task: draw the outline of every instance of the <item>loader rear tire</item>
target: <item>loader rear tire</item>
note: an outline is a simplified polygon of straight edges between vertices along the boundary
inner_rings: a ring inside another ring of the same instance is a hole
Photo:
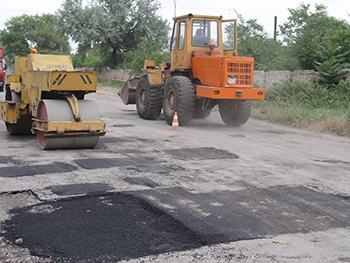
[[[185,126],[189,123],[192,118],[194,110],[195,98],[195,90],[189,78],[182,76],[174,76],[169,79],[166,84],[164,90],[163,103],[163,107],[164,117],[166,121],[169,125],[172,125],[173,117],[176,110],[178,116],[179,126]]]
[[[219,110],[222,121],[228,126],[233,126],[237,127],[242,125],[246,123],[249,118],[251,110],[252,104],[253,103],[249,100],[242,101],[234,100],[230,100],[222,102],[219,105]]]
[[[146,77],[145,76],[140,78],[136,91],[136,105],[138,114],[142,119],[153,120],[157,120],[160,115],[162,107],[162,90],[158,87],[151,87]]]

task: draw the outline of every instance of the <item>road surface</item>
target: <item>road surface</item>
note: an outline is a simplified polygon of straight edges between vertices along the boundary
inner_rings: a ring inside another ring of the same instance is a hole
[[[95,100],[99,106],[101,117],[107,124],[107,134],[101,138],[95,149],[41,151],[34,136],[7,136],[4,123],[0,124],[1,151],[0,156],[0,262],[256,262],[350,262],[350,138],[341,137],[300,130],[251,119],[242,127],[234,128],[225,126],[216,111],[204,120],[192,120],[187,126],[173,132],[161,116],[156,122],[139,119],[134,105],[123,105],[118,97],[100,94],[91,94],[86,98]]]

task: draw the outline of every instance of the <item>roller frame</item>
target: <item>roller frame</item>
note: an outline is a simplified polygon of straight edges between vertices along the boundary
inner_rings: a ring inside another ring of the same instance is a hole
[[[45,133],[44,136],[47,137],[69,137],[74,136],[78,137],[83,136],[103,136],[106,132],[104,131],[105,127],[105,123],[101,121],[76,122],[74,121],[45,121],[37,119],[33,119],[33,131],[41,131]]]

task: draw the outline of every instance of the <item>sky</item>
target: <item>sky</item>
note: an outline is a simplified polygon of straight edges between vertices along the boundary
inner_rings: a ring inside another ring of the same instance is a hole
[[[259,24],[264,26],[265,31],[272,37],[274,29],[274,17],[277,16],[277,24],[281,25],[286,22],[289,14],[288,8],[296,9],[302,3],[307,4],[311,4],[312,11],[315,4],[323,4],[328,7],[328,14],[339,19],[346,19],[350,24],[350,0],[316,0],[318,1],[302,0],[285,1],[279,0],[266,0],[262,1],[256,0],[242,0],[244,1],[234,0],[159,0],[161,4],[158,14],[169,21],[172,26],[172,18],[174,14],[178,15],[182,15],[190,13],[208,15],[221,15],[225,18],[236,18],[235,10],[244,17],[245,20],[255,18]],[[19,16],[24,14],[33,15],[47,13],[54,13],[61,7],[63,0],[9,0],[11,1],[0,0],[1,5],[0,12],[0,29],[4,29],[4,23],[12,17]]]

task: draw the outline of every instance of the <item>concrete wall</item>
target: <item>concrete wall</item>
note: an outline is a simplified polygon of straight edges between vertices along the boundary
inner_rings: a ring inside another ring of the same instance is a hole
[[[273,87],[274,84],[277,84],[283,82],[287,80],[294,81],[299,81],[306,82],[310,81],[313,77],[317,76],[318,73],[312,70],[297,70],[295,71],[262,71],[255,71],[255,82],[256,86],[265,87],[265,88],[269,88]]]
[[[294,81],[299,81],[306,82],[310,81],[313,77],[317,76],[318,73],[312,70],[307,70],[285,71],[263,71],[255,70],[255,82],[256,86],[260,87],[269,88],[273,87],[273,85],[283,82],[287,80]],[[102,67],[97,70],[93,68],[81,68],[78,70],[89,71],[97,71],[99,80],[107,81],[112,80],[127,81],[130,77],[130,70],[114,70],[107,67]],[[344,70],[347,75],[347,79],[350,80],[350,70]]]
[[[97,71],[98,75],[98,79],[102,81],[116,80],[121,81],[126,81],[130,78],[130,74],[131,70],[125,70],[117,69],[115,70],[108,67],[102,67],[97,69],[95,68],[76,68],[76,70],[91,72],[92,71]]]

